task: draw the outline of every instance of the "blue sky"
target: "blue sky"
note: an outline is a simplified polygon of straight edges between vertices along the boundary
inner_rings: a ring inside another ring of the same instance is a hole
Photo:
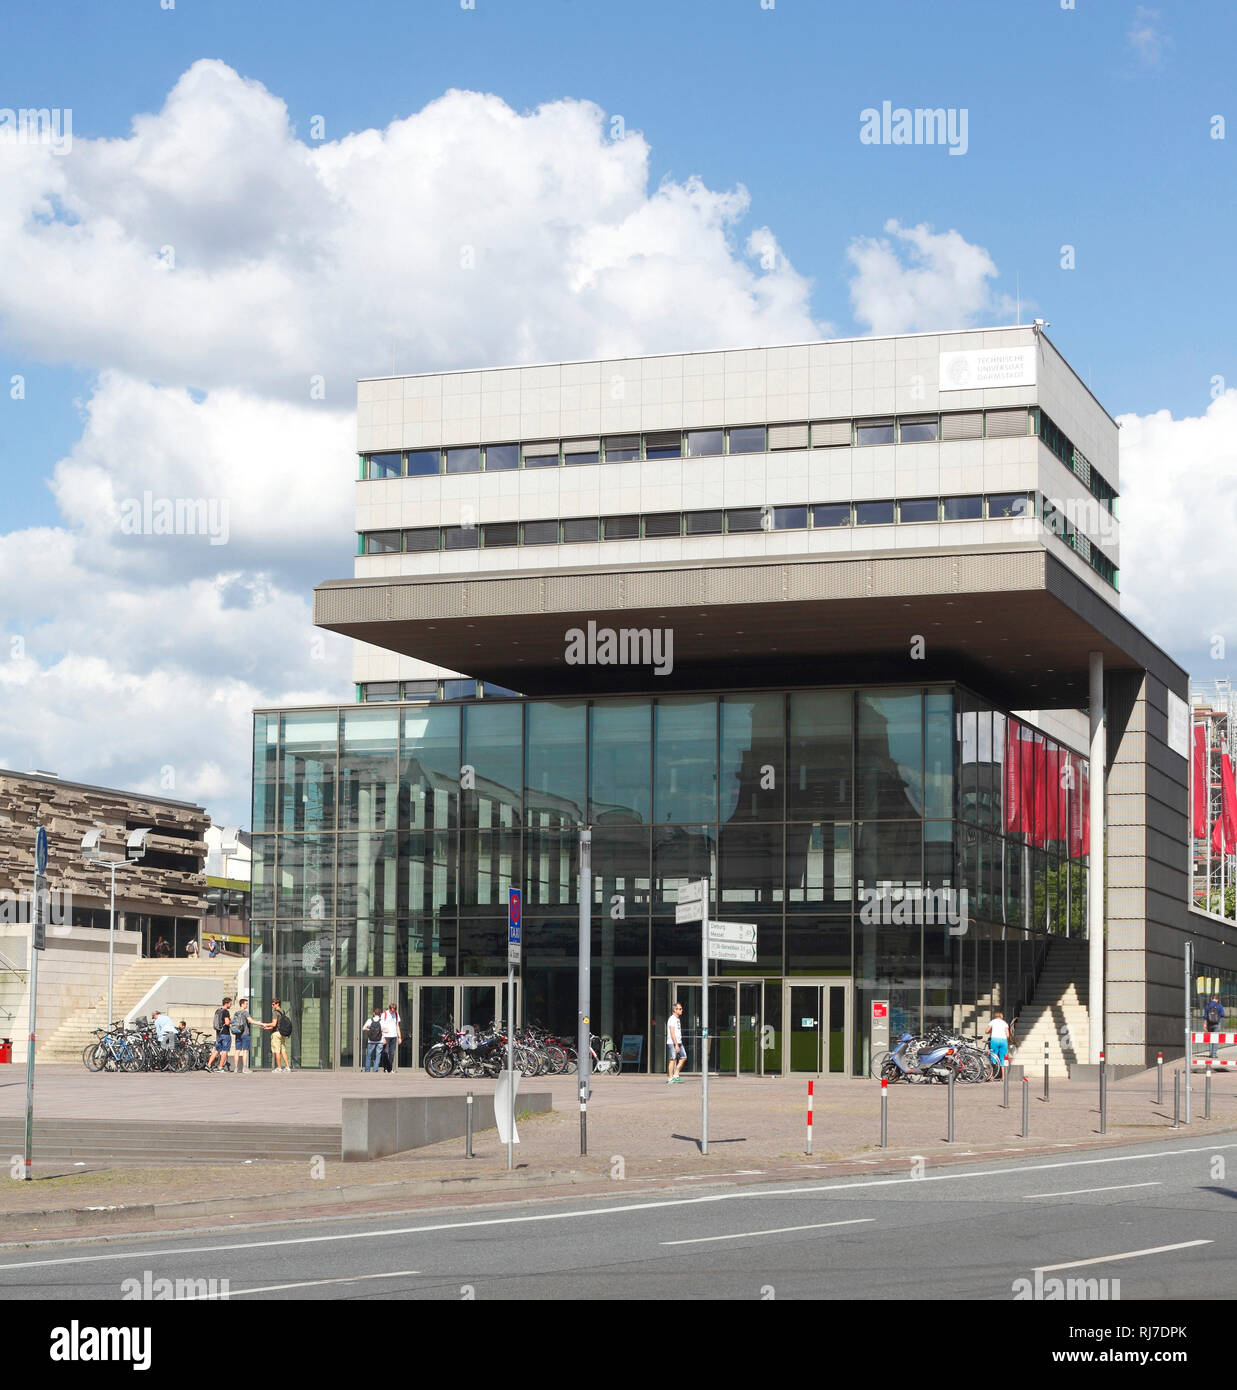
[[[1237,12],[1230,3],[1145,6],[1118,0],[915,3],[829,4],[782,0],[575,3],[570,0],[422,0],[406,4],[297,0],[94,3],[10,6],[0,18],[0,107],[66,107],[95,171],[84,185],[93,236],[110,236],[109,177],[116,180],[118,239],[157,251],[165,215],[213,213],[209,179],[163,209],[127,177],[136,120],[169,126],[165,102],[199,60],[215,59],[287,106],[292,148],[320,151],[310,121],[325,119],[325,144],[408,120],[454,88],[496,95],[521,116],[558,99],[592,102],[644,138],[647,193],[697,177],[712,196],[745,187],[751,205],[723,229],[727,274],[742,288],[747,234],[769,226],[794,273],[810,281],[792,310],[737,319],[732,342],[813,320],[840,336],[872,331],[852,303],[857,271],[846,253],[856,238],[883,238],[887,222],[956,232],[978,261],[985,251],[995,267],[966,309],[970,322],[1011,322],[1016,292],[1113,415],[1173,417],[1147,434],[1159,452],[1123,475],[1123,523],[1167,505],[1156,489],[1187,444],[1205,456],[1228,515],[1232,433],[1216,407],[1198,432],[1178,422],[1204,415],[1237,375],[1233,332],[1233,140],[1211,139],[1211,118],[1237,116],[1232,70]],[[55,527],[79,544],[89,519],[70,515],[49,484],[65,458],[97,482],[119,468],[118,402],[144,420],[134,442],[149,458],[180,448],[180,438],[162,435],[184,389],[236,389],[291,410],[284,385],[260,382],[262,355],[246,358],[244,341],[178,356],[184,323],[155,332],[133,327],[126,303],[110,304],[114,343],[91,304],[107,298],[107,261],[83,259],[46,331],[31,306],[0,298],[0,461],[5,485],[2,529],[20,555],[38,554],[29,528]],[[247,205],[220,198],[226,216],[275,224],[180,248],[187,267],[251,259],[261,274],[281,263],[277,244],[302,232],[297,174],[268,109],[254,128],[273,130],[269,184],[257,159]],[[350,524],[318,519],[263,580],[247,566],[218,584],[225,611],[269,581],[292,609],[312,580],[347,572]],[[861,144],[860,112],[883,103],[966,110],[967,152]],[[445,313],[436,335],[409,321],[399,369],[474,364],[514,355],[502,331],[479,341]],[[222,632],[195,678],[234,665],[250,686],[214,695],[236,707],[324,689],[348,696],[342,656],[318,684],[288,668],[276,682],[229,656]],[[1201,616],[1186,635],[1172,619],[1153,635],[1206,678],[1229,669],[1199,655],[1228,619],[1226,610]],[[214,76],[187,102],[201,128],[180,138],[208,146],[238,94]],[[1161,571],[1144,570],[1149,593],[1163,592],[1180,566],[1214,549],[1183,512]],[[388,328],[377,325],[331,364],[350,378],[390,370]],[[344,388],[326,434],[298,414],[296,424],[350,477]],[[451,210],[452,236],[493,215],[489,185],[463,181]],[[648,351],[681,348],[697,322],[688,311],[670,324],[633,326],[630,339]],[[542,326],[538,358],[585,355],[589,333],[564,314],[562,335]],[[554,185],[556,149],[527,140],[549,218],[568,215]],[[407,190],[377,182],[350,238],[359,246]],[[1212,556],[1195,581],[1219,611],[1233,587],[1226,557]],[[146,661],[106,679],[147,681],[174,659],[153,649]],[[0,277],[30,273],[16,230]],[[917,267],[900,245],[906,287],[922,273],[950,285],[940,266]],[[210,579],[196,556],[168,584]],[[15,721],[26,728],[38,702],[27,684]],[[14,403],[6,386],[15,373],[25,378],[25,399]],[[409,241],[433,238],[434,226],[405,225]],[[134,579],[123,556],[98,571]],[[73,302],[80,303],[91,331],[73,332]],[[245,154],[220,133],[229,167]],[[40,616],[65,651],[64,625]],[[966,315],[954,318],[897,327],[952,327]],[[1065,245],[1074,248],[1075,268],[1060,265]],[[475,103],[459,117],[483,124]]]

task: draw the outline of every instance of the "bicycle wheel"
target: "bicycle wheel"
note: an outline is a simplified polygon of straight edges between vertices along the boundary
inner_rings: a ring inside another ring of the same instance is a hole
[[[884,1069],[885,1064],[891,1060],[892,1054],[888,1049],[873,1056],[870,1067],[870,1074],[873,1079],[881,1079]]]
[[[617,1075],[621,1073],[622,1065],[622,1058],[620,1053],[616,1050],[610,1049],[604,1055],[603,1061],[609,1062],[609,1070],[612,1075]]]
[[[545,1052],[551,1073],[557,1075],[564,1074],[567,1060],[567,1055],[564,1049],[556,1045],[551,1044],[546,1046]]]
[[[96,1042],[85,1045],[82,1054],[82,1061],[87,1070],[91,1072],[97,1072],[102,1069],[106,1056],[106,1050],[101,1042]]]

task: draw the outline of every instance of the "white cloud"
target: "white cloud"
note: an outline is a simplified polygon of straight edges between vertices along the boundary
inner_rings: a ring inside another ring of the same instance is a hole
[[[36,146],[10,148],[0,168],[0,321],[10,350],[97,371],[80,438],[50,478],[61,525],[0,534],[0,604],[11,649],[0,652],[0,763],[205,801],[218,820],[248,824],[250,715],[253,706],[349,699],[350,644],[311,627],[310,586],[351,570],[354,378],[389,369],[392,344],[401,371],[812,338],[822,330],[809,311],[810,284],[792,268],[771,231],[740,232],[751,202],[745,189],[712,190],[696,177],[649,188],[649,147],[638,133],[614,142],[599,107],[562,100],[519,114],[495,96],[453,90],[407,118],[320,144],[299,139],[281,99],[217,61],[200,61],[182,75],[159,113],[138,116],[123,139],[75,139],[67,157]],[[226,507],[226,545],[199,534],[130,534],[121,519],[146,497]],[[310,400],[310,377],[325,377],[326,400]]]
[[[1159,65],[1169,41],[1161,26],[1159,12],[1139,5],[1127,34],[1127,42],[1137,59],[1146,67],[1155,67]]]
[[[1213,401],[1203,416],[1174,420],[1168,411],[1120,417],[1120,537],[1124,612],[1201,681],[1229,672],[1237,645],[1237,619],[1232,602],[1237,588],[1237,466],[1237,390],[1229,390]],[[1217,659],[1212,657],[1213,639],[1222,638]]]
[[[846,254],[855,271],[849,287],[856,320],[878,335],[968,327],[979,321],[1013,317],[1013,304],[1009,297],[995,294],[991,284],[998,269],[985,248],[969,243],[955,230],[936,234],[928,224],[906,227],[894,218],[884,224],[885,238],[859,237],[852,241]]]

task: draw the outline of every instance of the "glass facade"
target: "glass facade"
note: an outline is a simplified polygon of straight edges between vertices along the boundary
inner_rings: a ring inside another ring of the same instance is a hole
[[[274,992],[294,1017],[293,1063],[306,1066],[352,1065],[356,1040],[336,1034],[363,987],[400,999],[434,995],[433,1010],[467,1007],[468,981],[505,977],[507,890],[525,893],[521,1015],[559,1032],[575,1033],[579,825],[592,825],[592,1013],[594,1030],[639,1051],[641,1069],[657,1068],[670,998],[699,997],[700,925],[675,923],[677,890],[696,877],[712,879],[715,917],[758,925],[755,963],[715,962],[719,1011],[714,1066],[776,1072],[809,1054],[861,1073],[869,1064],[872,1003],[885,1001],[893,1035],[935,1022],[979,1033],[995,1007],[1013,1014],[1029,994],[1046,935],[1086,935],[1087,760],[958,685],[465,702],[265,712],[254,716],[253,993],[263,1009]],[[828,1027],[819,1051],[804,1027]]]

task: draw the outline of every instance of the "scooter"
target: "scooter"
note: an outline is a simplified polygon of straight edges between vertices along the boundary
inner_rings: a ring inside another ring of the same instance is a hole
[[[891,1081],[904,1080],[911,1083],[947,1082],[950,1075],[958,1069],[952,1060],[955,1050],[952,1045],[945,1044],[916,1050],[913,1045],[915,1041],[913,1035],[907,1033],[902,1035],[883,1070],[884,1078]]]

